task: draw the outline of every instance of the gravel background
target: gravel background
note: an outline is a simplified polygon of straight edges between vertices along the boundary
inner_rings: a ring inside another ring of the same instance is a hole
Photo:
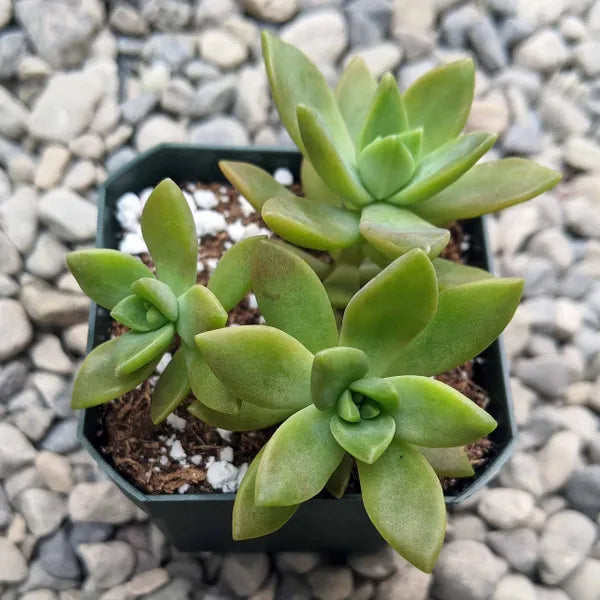
[[[600,433],[600,2],[591,0],[359,0],[326,2],[317,0],[110,0],[0,0],[0,600],[150,599],[155,600],[212,599],[425,600],[598,600],[600,596]],[[360,52],[377,76],[390,69],[404,86],[435,64],[468,54],[478,63],[477,92],[468,128],[498,131],[500,139],[492,155],[517,154],[531,156],[566,173],[563,185],[536,201],[506,211],[491,223],[502,274],[526,277],[526,296],[506,337],[521,435],[518,450],[492,486],[450,515],[447,542],[433,576],[424,575],[392,555],[333,557],[309,554],[185,556],[174,551],[134,507],[101,478],[75,439],[75,416],[69,408],[69,381],[85,350],[88,303],[65,270],[64,255],[71,248],[91,244],[95,233],[97,185],[111,172],[143,150],[164,141],[270,145],[290,144],[271,105],[259,51],[259,28],[271,26],[313,58],[333,82],[347,58]]]

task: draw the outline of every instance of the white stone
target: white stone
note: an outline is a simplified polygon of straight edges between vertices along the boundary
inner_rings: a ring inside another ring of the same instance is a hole
[[[250,14],[255,17],[262,20],[278,23],[282,23],[288,21],[297,12],[297,4],[296,0],[243,0],[245,10]]]
[[[43,189],[49,189],[57,185],[61,179],[67,164],[70,158],[70,153],[63,145],[51,144],[44,148],[39,162],[36,169],[34,182],[37,187]]]
[[[163,115],[155,115],[150,117],[142,124],[138,130],[135,139],[136,148],[141,152],[161,143],[182,143],[186,141],[187,137],[184,125]]]
[[[229,462],[233,462],[234,455],[233,450],[230,446],[225,446],[227,447],[222,448],[219,453],[220,460]]]
[[[172,459],[176,461],[181,461],[187,458],[187,454],[183,448],[181,443],[179,440],[175,440],[172,445],[169,454]]]
[[[70,516],[73,521],[94,522],[117,524],[124,523],[131,520],[136,515],[136,508],[110,481],[102,481],[94,483],[79,483],[70,494],[68,506]]]
[[[25,518],[29,530],[35,535],[39,537],[46,535],[56,530],[67,514],[66,503],[63,496],[53,491],[42,489],[33,488],[24,490],[18,497],[18,502],[21,512]]]
[[[558,20],[567,7],[568,0],[516,0],[516,13],[518,17],[529,23],[534,27],[551,24]]]
[[[64,180],[64,185],[68,188],[77,191],[83,191],[94,185],[96,178],[96,168],[93,162],[89,160],[80,160],[73,165],[66,174]]]
[[[127,591],[134,596],[144,596],[163,586],[169,579],[168,573],[165,569],[159,568],[154,568],[140,573],[132,578],[126,585]]]
[[[26,130],[29,113],[26,106],[16,98],[9,93],[4,87],[0,86],[0,133],[10,138],[17,138],[23,134]]]
[[[236,491],[238,486],[238,468],[229,462],[221,460],[210,463],[207,469],[207,480],[213,489],[220,490],[226,493]]]
[[[574,53],[575,62],[580,66],[586,76],[591,78],[600,74],[600,41],[592,40],[581,43],[575,48]]]
[[[534,499],[532,495],[522,490],[507,488],[493,488],[485,491],[478,504],[478,512],[491,526],[501,529],[510,529],[518,526],[526,520],[534,505]]]
[[[196,232],[199,237],[206,235],[214,235],[227,229],[227,223],[224,216],[219,212],[211,210],[200,210],[195,213],[194,217]]]
[[[236,67],[246,60],[248,53],[248,48],[229,32],[223,29],[210,29],[200,36],[199,45],[200,55],[206,61],[224,69],[228,69]]]
[[[282,29],[280,35],[283,40],[295,46],[307,55],[309,59],[318,64],[325,63],[335,63],[346,47],[348,40],[347,27],[343,17],[337,10],[325,8],[321,10],[314,11],[301,15]]]
[[[564,160],[571,166],[586,171],[600,171],[600,145],[590,138],[579,136],[572,136],[567,139],[564,148]]]
[[[122,239],[119,243],[119,250],[126,253],[134,255],[139,255],[147,252],[148,250],[147,246],[144,240],[141,235],[134,233],[129,232],[124,235]]]
[[[581,446],[580,438],[573,431],[562,431],[553,435],[550,439],[538,454],[538,462],[545,493],[550,493],[554,492],[562,488],[577,465],[579,461],[579,453]]]
[[[237,89],[236,98],[233,111],[235,116],[246,125],[250,131],[255,131],[267,122],[269,108],[271,103],[268,90],[267,78],[265,70],[262,66],[256,67],[249,66],[242,69],[237,84]]]
[[[66,493],[70,492],[73,486],[73,481],[71,473],[71,467],[68,459],[61,455],[47,451],[42,451],[36,457],[35,462],[35,466],[38,472],[50,490],[57,492]]]
[[[529,579],[523,575],[508,574],[501,579],[491,599],[492,600],[538,600],[535,588]]]
[[[403,51],[400,45],[391,41],[387,41],[365,48],[359,48],[352,51],[348,56],[345,62],[346,65],[352,58],[359,56],[364,60],[369,70],[375,78],[379,78],[385,73],[389,71],[393,71],[401,61],[403,57]]]
[[[59,338],[52,334],[44,334],[36,343],[31,350],[31,356],[34,364],[37,368],[63,374],[69,374],[74,369],[70,360],[63,350]]]
[[[559,33],[552,29],[542,29],[534,34],[518,45],[515,51],[515,62],[519,65],[543,72],[552,71],[563,65],[568,59],[569,53],[567,48]]]
[[[19,188],[10,198],[0,203],[0,226],[11,241],[18,250],[23,253],[29,250],[35,238],[37,227],[37,199],[35,191],[31,188],[27,187]]]
[[[172,413],[167,417],[166,421],[172,428],[178,431],[184,431],[186,426],[187,422],[186,420],[178,416],[174,413]]]
[[[106,589],[124,582],[134,570],[136,558],[132,547],[121,541],[111,541],[102,543],[79,544],[78,550],[85,565],[97,589]]]
[[[211,190],[205,189],[198,189],[193,192],[193,196],[197,206],[201,209],[208,210],[216,207],[219,202],[215,194]]]
[[[25,311],[19,302],[11,299],[0,299],[0,331],[2,331],[2,336],[0,336],[0,362],[17,355],[27,347],[32,338],[33,332],[32,328]]]
[[[293,183],[293,176],[290,170],[286,168],[277,168],[273,174],[273,178],[279,183],[284,186],[291,186]]]
[[[64,240],[73,242],[90,240],[95,237],[97,216],[97,208],[74,192],[64,188],[57,188],[46,193],[39,202],[39,216],[58,237]]]
[[[13,542],[4,537],[0,537],[0,556],[3,558],[0,561],[0,583],[15,583],[20,581],[25,578],[28,572],[28,566],[22,554]]]
[[[87,158],[95,160],[99,160],[104,155],[105,149],[103,140],[97,133],[87,133],[78,137],[69,143],[69,150],[76,156],[83,158]]]
[[[91,70],[62,74],[58,74],[51,78],[46,88],[35,102],[28,124],[30,134],[39,139],[67,143],[76,138],[90,123],[94,115],[94,109],[104,93],[103,81]]]

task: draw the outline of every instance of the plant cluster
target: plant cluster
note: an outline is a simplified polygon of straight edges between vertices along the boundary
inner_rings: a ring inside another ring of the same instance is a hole
[[[198,244],[191,212],[180,189],[169,179],[159,183],[144,206],[141,226],[156,273],[136,258],[108,249],[79,250],[68,255],[68,266],[86,294],[129,330],[92,350],[75,377],[72,405],[79,409],[114,400],[152,375],[166,350],[175,353],[155,384],[150,411],[157,424],[193,393],[188,411],[211,426],[243,432],[282,423],[253,461],[237,492],[233,514],[233,538],[246,539],[268,534],[284,525],[301,504],[326,489],[336,497],[343,497],[355,464],[365,509],[381,536],[420,570],[432,570],[445,532],[445,505],[439,476],[464,477],[474,474],[463,447],[495,430],[494,418],[456,390],[433,377],[474,358],[495,340],[514,315],[522,290],[522,280],[495,277],[482,270],[438,258],[449,239],[449,232],[440,226],[454,220],[476,216],[531,198],[555,184],[559,175],[532,162],[515,158],[474,165],[496,138],[490,133],[461,134],[473,98],[474,72],[471,61],[459,61],[430,72],[401,94],[390,74],[375,82],[359,58],[350,63],[333,93],[321,74],[298,50],[265,33],[262,46],[272,91],[282,121],[304,156],[302,170],[303,198],[294,194],[257,166],[223,161],[220,168],[281,239],[259,236],[239,241],[222,256],[206,287],[197,283]],[[227,327],[228,314],[252,289],[266,324]],[[330,252],[327,262],[305,249]]]

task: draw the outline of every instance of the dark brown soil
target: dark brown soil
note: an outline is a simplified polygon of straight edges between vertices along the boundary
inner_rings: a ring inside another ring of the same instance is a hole
[[[218,460],[221,449],[231,447],[233,451],[233,464],[238,467],[250,463],[262,446],[268,441],[275,428],[252,432],[220,435],[218,431],[195,418],[186,409],[193,399],[191,395],[174,413],[186,422],[181,431],[173,428],[167,421],[155,427],[150,419],[150,399],[154,381],[152,377],[134,390],[104,406],[98,432],[103,452],[123,475],[146,493],[154,494],[183,492],[196,493],[218,493],[207,483],[205,463],[210,456]],[[473,381],[473,370],[470,362],[436,377],[456,389],[484,408],[489,400],[487,393]],[[214,209],[223,213],[229,224],[241,218],[244,224],[253,223],[264,225],[258,215],[244,216],[237,193],[233,188],[218,183],[206,186],[197,186],[229,197],[228,205],[220,204]],[[209,264],[223,254],[228,238],[226,232],[213,236],[204,236],[199,251],[199,260],[206,267],[198,274],[198,283],[206,284],[210,271]],[[230,312],[229,324],[259,324],[260,314],[247,297],[240,305]],[[463,233],[459,226],[454,224],[450,226],[451,240],[441,256],[460,263],[463,258]],[[467,453],[475,468],[486,462],[492,446],[491,440],[483,439],[468,446]],[[169,449],[175,439],[179,441],[188,459],[202,456],[200,465],[191,460],[172,460]],[[445,491],[452,489],[461,480],[441,479]],[[359,492],[358,478],[352,476],[348,492]],[[115,322],[112,334],[119,335],[127,329]],[[141,258],[152,267],[149,255]],[[186,186],[191,192],[194,186]],[[177,342],[171,350],[176,350]]]

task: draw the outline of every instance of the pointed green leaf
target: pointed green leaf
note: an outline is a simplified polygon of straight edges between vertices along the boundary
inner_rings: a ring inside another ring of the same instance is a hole
[[[300,104],[297,108],[297,116],[299,128],[305,148],[306,155],[316,171],[326,184],[346,201],[358,206],[363,206],[373,201],[370,195],[363,187],[354,166],[354,162],[351,162],[341,154],[322,119],[317,112],[305,105]]]
[[[360,290],[349,303],[344,314],[340,337],[340,345],[360,348],[368,355],[371,365],[370,375],[375,376],[382,375],[404,346],[410,342],[427,324],[434,316],[437,306],[437,284],[433,268],[425,253],[419,250],[413,250],[396,260]]]
[[[384,255],[390,258],[396,258],[415,248],[421,249],[431,258],[437,257],[446,246],[450,238],[450,234],[448,230],[436,227],[425,221],[409,210],[386,204],[377,203],[363,209],[360,226],[360,231],[373,247]]]
[[[159,361],[160,357],[156,358],[136,371],[118,377],[115,372],[117,367],[118,353],[117,344],[120,338],[115,338],[96,347],[85,359],[75,377],[73,385],[71,404],[73,409],[80,409],[87,408],[108,402],[117,398],[136,387],[151,375]]]
[[[420,162],[422,156],[423,136],[423,128],[418,128],[416,129],[410,130],[400,134],[399,139],[406,147],[410,152],[416,164]]]
[[[153,330],[165,324],[168,320],[160,311],[153,306],[150,306],[146,313],[146,318],[148,323]]]
[[[378,460],[388,447],[394,436],[395,424],[394,419],[390,416],[383,415],[356,423],[350,423],[342,419],[337,415],[332,415],[330,423],[331,433],[341,447],[358,460],[370,464]]]
[[[353,457],[346,452],[342,460],[331,476],[326,485],[326,488],[334,497],[339,499],[343,497],[348,485],[354,463]]]
[[[306,406],[311,402],[310,389],[310,373],[313,356],[302,344],[284,332],[269,326],[257,325],[224,328],[203,333],[196,336],[195,340],[204,358],[213,372],[236,397],[256,405],[273,409],[293,409],[297,410]]]
[[[324,411],[333,409],[341,395],[352,382],[362,378],[369,371],[369,359],[363,351],[356,348],[344,347],[333,347],[321,351],[316,354],[312,363],[310,382],[312,401],[317,408]]]
[[[117,376],[121,377],[132,373],[136,371],[163,354],[167,350],[173,339],[175,333],[175,329],[172,323],[168,323],[159,329],[148,332],[139,332],[131,331],[119,337],[116,349],[117,353],[116,372]]]
[[[444,259],[436,258],[433,262],[438,282],[440,292],[445,289],[473,281],[493,278],[494,276],[485,270]]]
[[[244,476],[236,493],[232,516],[232,535],[234,540],[244,540],[264,536],[281,528],[293,515],[299,506],[271,507],[260,507],[255,504],[255,485],[258,468],[264,448],[255,457]]]
[[[383,138],[404,132],[407,128],[408,122],[403,100],[393,75],[386,73],[381,79],[371,103],[359,137],[358,149],[361,151],[379,137]]]
[[[406,90],[403,96],[410,128],[424,127],[424,154],[429,153],[459,135],[466,123],[474,96],[475,75],[474,62],[470,59],[463,59],[431,70],[416,81]]]
[[[306,154],[303,139],[300,133],[296,115],[296,109],[301,103],[320,113],[331,134],[334,145],[346,159],[354,157],[354,149],[351,138],[337,105],[333,94],[321,72],[301,51],[266,31],[262,32],[262,48],[264,61],[274,102],[282,122],[294,142],[305,156]]]
[[[362,183],[372,196],[378,200],[382,200],[393,194],[409,181],[416,168],[416,164],[411,153],[401,140],[399,135],[391,135],[384,138],[377,138],[363,149],[358,160],[358,169]]]
[[[497,427],[497,423],[489,414],[468,398],[453,388],[436,380],[420,376],[401,376],[387,379],[394,386],[401,400],[398,408],[394,413],[397,437],[418,445],[436,448],[464,445],[486,436]]]
[[[372,99],[377,91],[377,83],[368,68],[365,62],[360,56],[355,56],[346,66],[336,86],[335,93],[336,100],[342,115],[355,146],[358,146],[359,135],[368,113]]]
[[[438,311],[427,327],[408,345],[401,350],[392,366],[386,372],[387,376],[409,374],[429,376],[435,375],[453,368],[477,356],[495,340],[510,321],[518,305],[523,290],[523,279],[499,278],[472,282],[444,290],[440,293]]]
[[[150,278],[140,278],[132,284],[131,289],[135,294],[149,302],[159,310],[165,317],[171,321],[175,321],[178,316],[178,311],[177,298],[168,286],[164,283],[156,279]]]
[[[381,414],[381,410],[380,405],[369,399],[365,399],[360,406],[360,416],[362,420],[369,420],[374,418]]]
[[[204,359],[200,351],[195,345],[192,347],[184,343],[183,346],[188,379],[193,393],[200,403],[204,404],[210,409],[221,413],[238,414],[242,403],[232,392],[225,387],[212,371]]]
[[[355,294],[360,288],[360,275],[359,268],[351,264],[337,263],[330,274],[324,279],[323,284],[325,288],[330,302],[333,307],[339,309],[344,309]]]
[[[150,321],[147,316],[148,310],[146,301],[142,298],[136,295],[130,295],[121,300],[113,309],[110,314],[113,319],[134,330],[139,331],[150,331],[159,327],[165,324],[167,320],[160,312],[158,315],[159,319]]]
[[[409,184],[387,199],[389,203],[400,205],[411,205],[429,198],[453,183],[472,167],[493,145],[497,136],[489,133],[477,132],[467,134],[451,141],[424,157],[421,161]]]
[[[440,477],[468,477],[473,476],[475,472],[469,460],[464,447],[437,448],[417,447],[419,451],[423,454],[436,473]]]
[[[473,218],[488,213],[495,212],[530,199],[554,187],[561,180],[562,174],[524,158],[512,157],[476,165],[454,183],[434,196],[426,199],[414,207],[416,213],[434,224],[445,224],[461,219]]]
[[[312,201],[323,203],[338,207],[344,207],[343,199],[324,182],[315,170],[308,159],[303,158],[301,165],[301,180],[304,196],[308,198]]]
[[[177,297],[196,283],[197,273],[198,249],[196,231],[193,216],[180,188],[171,179],[164,179],[154,189],[147,201],[142,212],[141,223],[142,232],[155,266],[158,278],[170,287]]]
[[[257,506],[289,506],[301,503],[311,498],[321,491],[343,458],[344,452],[331,434],[329,423],[331,417],[330,413],[319,411],[316,407],[311,405],[294,414],[280,426],[266,445],[257,473],[255,491]]]
[[[358,406],[354,402],[352,394],[347,388],[339,398],[336,405],[336,411],[340,418],[347,422],[354,423],[360,422],[361,416]]]
[[[208,289],[201,285],[194,285],[177,299],[179,318],[176,325],[178,334],[188,346],[195,346],[194,336],[205,331],[225,327],[228,320],[228,314],[215,295]]]
[[[381,268],[376,264],[369,258],[367,257],[359,267],[360,285],[362,287],[381,272]]]
[[[409,444],[394,438],[386,452],[372,465],[358,461],[358,467],[362,496],[366,511],[376,528],[385,540],[402,556],[422,571],[431,572],[441,549],[445,535],[446,513],[442,488],[434,471],[420,452]]]
[[[297,246],[288,243],[281,239],[273,238],[268,241],[295,254],[304,260],[313,270],[322,281],[332,271],[332,265],[324,260],[322,260],[313,254],[302,249]]]
[[[350,390],[363,395],[377,402],[385,411],[390,412],[395,411],[398,406],[400,397],[395,388],[388,380],[376,377],[371,377],[357,380],[352,382],[349,386]]]
[[[285,410],[272,410],[243,402],[237,413],[233,414],[214,410],[203,404],[198,400],[188,406],[188,411],[197,418],[211,426],[232,431],[253,431],[265,428],[280,423],[290,416],[295,411],[287,409]]]
[[[219,164],[220,169],[228,180],[256,210],[259,214],[266,201],[273,197],[294,197],[295,195],[284,186],[280,184],[266,171],[249,163],[230,161],[220,161]]]
[[[240,302],[251,289],[251,268],[255,250],[259,242],[267,238],[263,235],[246,238],[238,242],[226,251],[220,259],[208,282],[208,288],[218,299],[226,311],[230,310]]]
[[[152,394],[151,405],[151,414],[152,422],[156,425],[165,420],[189,394],[190,390],[183,348],[180,348],[173,356],[166,368],[160,376]]]
[[[313,270],[298,256],[278,246],[263,241],[256,250],[252,270],[252,285],[260,311],[268,324],[287,333],[303,344],[307,349],[314,353],[337,344],[338,333],[333,311],[323,285]]]
[[[99,249],[79,250],[67,253],[66,261],[70,271],[77,281],[83,292],[99,305],[109,310],[113,309],[119,302],[131,294],[131,286],[133,282],[142,277],[153,277],[152,273],[138,258],[115,250],[97,248]]]
[[[287,241],[302,247],[318,250],[330,250],[347,247],[359,242],[361,238],[359,228],[359,218],[358,213],[312,201],[306,198],[297,197],[293,198],[284,198],[276,197],[266,202],[262,211],[262,217],[270,229]]]

